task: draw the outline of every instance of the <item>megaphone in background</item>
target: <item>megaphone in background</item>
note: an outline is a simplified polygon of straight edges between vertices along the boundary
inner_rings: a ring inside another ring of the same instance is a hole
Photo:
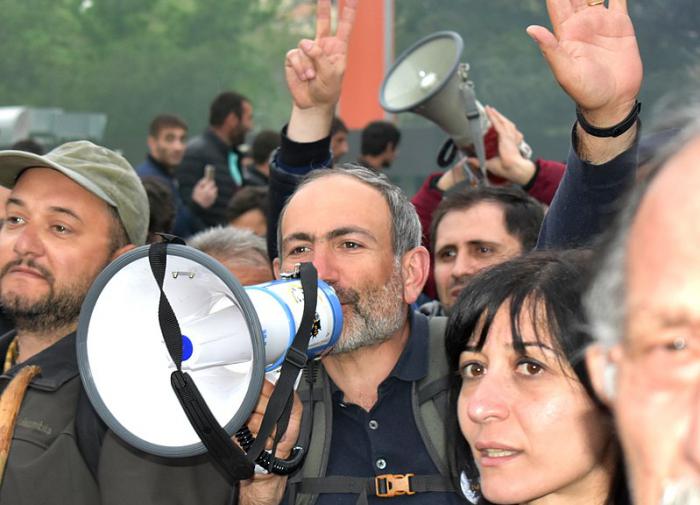
[[[160,456],[181,457],[204,453],[206,449],[184,412],[171,386],[171,378],[175,365],[165,343],[159,319],[161,292],[149,265],[149,246],[143,246],[119,257],[100,274],[90,289],[82,308],[77,335],[78,362],[85,390],[100,417],[124,441],[140,450]],[[300,323],[305,301],[299,279],[284,280],[243,288],[227,269],[206,254],[184,245],[168,244],[162,289],[177,319],[182,335],[182,369],[191,376],[214,417],[230,437],[247,421],[257,402],[265,373],[280,365]],[[339,337],[342,327],[342,311],[334,289],[319,280],[314,330],[308,347],[308,356],[313,357],[332,347]]]
[[[380,93],[380,103],[386,111],[396,113],[410,111],[423,116],[435,123],[450,136],[458,147],[467,147],[475,144],[476,140],[488,129],[489,124],[483,108],[474,98],[473,87],[468,79],[469,65],[460,61],[464,45],[461,37],[455,32],[444,31],[435,33],[419,41],[402,53],[388,72],[383,82]],[[474,106],[479,132],[473,131],[469,124],[467,106]],[[474,104],[467,104],[465,93],[470,93]]]
[[[450,165],[457,154],[457,148],[464,149],[472,148],[479,159],[481,170],[478,174],[466,173],[477,176],[478,182],[487,183],[485,160],[497,155],[497,145],[495,154],[485,149],[484,138],[491,127],[483,106],[476,98],[473,84],[469,79],[469,64],[461,62],[464,44],[462,38],[456,32],[444,31],[432,34],[420,40],[403,52],[385,76],[380,93],[380,103],[387,112],[397,113],[409,111],[420,115],[432,121],[450,136],[450,140],[443,147],[438,158],[438,164],[443,167]],[[527,157],[532,154],[528,145],[523,143],[520,150]],[[491,182],[500,183],[500,179],[489,176]]]
[[[480,170],[477,174],[466,173],[482,184],[487,184],[483,136],[489,126],[483,107],[476,100],[473,83],[468,79],[469,65],[460,61],[464,43],[458,33],[445,31],[435,33],[422,39],[404,51],[386,75],[380,91],[380,103],[385,110],[395,113],[409,111],[419,114],[434,122],[452,138],[443,147],[438,157],[438,164],[443,167],[449,165],[457,154],[457,149],[473,146],[480,161]]]

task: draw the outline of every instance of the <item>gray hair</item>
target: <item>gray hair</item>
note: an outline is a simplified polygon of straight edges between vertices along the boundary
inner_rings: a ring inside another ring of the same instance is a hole
[[[250,265],[270,265],[265,240],[249,230],[236,228],[231,226],[224,227],[218,226],[199,232],[187,240],[188,245],[212,256],[228,258],[237,262]]]
[[[400,259],[408,251],[421,245],[422,227],[415,208],[401,189],[389,181],[384,174],[362,166],[350,163],[343,163],[331,169],[320,169],[314,170],[308,174],[297,188],[297,191],[309,184],[322,178],[340,174],[351,177],[379,191],[387,203],[390,211],[391,220],[392,246],[395,258]],[[277,229],[278,255],[281,259],[282,232],[281,228],[283,217],[292,198],[290,196],[280,214]]]
[[[649,164],[648,169],[629,195],[615,225],[605,238],[597,261],[598,269],[588,290],[584,297],[584,305],[593,336],[600,343],[609,348],[623,340],[628,309],[626,288],[627,280],[627,257],[631,228],[642,201],[656,177],[671,158],[692,140],[700,136],[700,100],[675,114],[673,119],[666,124],[679,128],[679,132],[667,144],[660,148]]]

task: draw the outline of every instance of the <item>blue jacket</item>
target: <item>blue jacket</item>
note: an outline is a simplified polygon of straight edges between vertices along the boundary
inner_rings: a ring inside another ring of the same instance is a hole
[[[183,201],[178,189],[178,183],[175,177],[161,164],[149,154],[141,165],[136,168],[136,172],[142,179],[148,177],[154,177],[165,183],[170,189],[173,196],[173,200],[176,209],[175,222],[173,228],[172,233],[184,239],[205,228],[204,224],[193,214]]]

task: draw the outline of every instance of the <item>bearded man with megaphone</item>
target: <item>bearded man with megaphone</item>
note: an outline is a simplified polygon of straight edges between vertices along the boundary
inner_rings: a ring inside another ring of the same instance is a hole
[[[259,473],[241,484],[240,503],[279,503],[288,483],[289,497],[301,503],[354,503],[367,493],[372,504],[386,497],[418,503],[463,503],[444,458],[447,452],[442,422],[448,413],[441,410],[440,323],[413,313],[410,306],[421,290],[429,269],[427,252],[420,244],[420,225],[410,206],[383,177],[353,168],[314,176],[291,198],[280,221],[280,254],[276,271],[288,273],[296,262],[313,262],[321,278],[337,290],[345,322],[336,352],[324,356],[302,383],[301,395],[316,412],[314,429],[302,433],[297,402],[287,403],[286,435],[272,436],[278,458],[290,456],[299,437],[310,436],[309,452],[300,472],[291,477]],[[153,458],[131,448],[109,430],[97,454],[96,477],[77,444],[75,416],[81,396],[72,336],[86,290],[106,263],[144,241],[146,224],[133,225],[146,214],[144,191],[137,186],[124,188],[125,160],[79,142],[42,158],[7,152],[0,155],[3,183],[14,187],[8,206],[8,221],[0,231],[0,297],[5,308],[13,308],[18,323],[17,346],[10,346],[14,334],[2,340],[9,375],[29,365],[39,364],[42,375],[30,377],[17,420],[0,497],[0,503],[229,503],[230,487],[206,460]],[[556,36],[539,27],[529,30],[542,49],[558,81],[579,107],[575,154],[547,218],[541,239],[544,246],[578,245],[597,233],[609,216],[604,215],[610,203],[633,179],[636,117],[628,116],[640,87],[641,75],[620,62],[635,62],[636,44],[630,44],[628,23],[609,26],[601,22],[573,31],[589,7],[579,0],[549,0],[548,5]],[[335,35],[331,34],[330,0],[319,0],[316,39],[304,41],[287,55],[285,67],[294,105],[270,186],[278,209],[297,181],[285,168],[330,165],[330,125],[340,92],[356,1],[347,0]],[[276,393],[262,384],[263,392],[248,424],[254,437],[260,428],[256,420]],[[137,345],[111,357],[130,373],[129,357],[142,351]],[[200,271],[170,271],[167,283],[198,279]],[[180,362],[184,355],[184,341],[179,334],[172,349]],[[118,184],[102,171],[119,165]],[[604,34],[607,46],[601,54],[592,42]],[[620,123],[613,137],[600,137],[600,132]],[[247,314],[253,309],[242,295],[239,303]],[[173,310],[188,297],[170,299]],[[168,354],[160,354],[160,363],[169,363]],[[431,341],[438,349],[428,357]],[[576,60],[568,49],[576,45]],[[166,282],[160,269],[161,291]],[[614,0],[618,12],[623,0]],[[248,329],[262,333],[253,323]]]
[[[355,1],[346,3],[335,37],[330,32],[330,1],[319,0],[316,39],[303,41],[286,56],[287,81],[294,101],[291,117],[272,171],[271,190],[273,209],[282,210],[278,228],[274,222],[267,229],[278,229],[279,256],[276,268],[284,270],[295,261],[311,261],[319,270],[319,276],[334,286],[342,301],[345,326],[336,350],[322,358],[311,385],[301,392],[306,409],[313,409],[318,423],[310,433],[310,452],[300,472],[289,478],[271,475],[257,476],[241,486],[243,503],[279,503],[285,490],[292,503],[379,503],[384,497],[421,503],[464,503],[464,498],[458,489],[459,472],[447,468],[443,421],[449,414],[439,407],[441,369],[440,318],[428,321],[412,312],[410,305],[416,298],[427,273],[426,252],[415,237],[415,223],[403,228],[402,223],[418,220],[401,202],[383,177],[348,165],[309,176],[287,202],[287,197],[301,179],[297,176],[321,165],[329,166],[330,125],[340,92]],[[619,137],[599,139],[582,129],[576,131],[579,153],[585,154],[586,163],[574,155],[570,161],[574,176],[563,181],[561,198],[555,198],[542,234],[542,246],[565,247],[590,240],[601,231],[608,204],[623,192],[634,168],[633,144],[636,127]],[[583,47],[576,61],[552,66],[556,78],[581,107],[587,119],[597,125],[617,124],[621,111],[628,108],[629,93],[620,93],[616,81],[628,79],[618,71],[617,58],[633,57],[622,33],[609,33],[607,26],[594,25],[573,35]],[[582,1],[547,2],[556,33],[560,33],[562,21],[579,22]],[[600,56],[590,44],[592,38],[605,31],[611,40],[608,56]],[[623,183],[601,186],[581,174],[598,173],[601,179],[622,176]],[[543,47],[547,50],[555,43],[550,39]]]

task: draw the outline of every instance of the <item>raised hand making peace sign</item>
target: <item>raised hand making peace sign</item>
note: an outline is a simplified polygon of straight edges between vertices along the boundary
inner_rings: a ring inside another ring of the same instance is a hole
[[[296,48],[287,53],[285,63],[285,71],[287,82],[294,104],[288,132],[289,137],[297,141],[305,142],[317,140],[328,135],[335,107],[340,97],[343,76],[346,68],[348,44],[354,21],[358,0],[347,0],[341,14],[335,36],[331,32],[331,0],[319,0],[317,4],[316,35],[314,40],[303,39]]]

